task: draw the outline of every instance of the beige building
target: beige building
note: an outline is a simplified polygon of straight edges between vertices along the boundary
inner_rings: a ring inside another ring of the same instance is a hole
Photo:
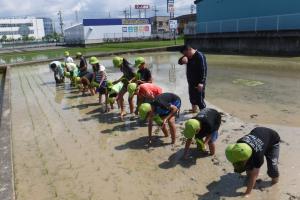
[[[155,34],[160,33],[164,33],[169,32],[170,28],[169,30],[169,23],[170,17],[168,16],[153,16],[155,17],[151,17],[150,20],[151,25],[152,29],[152,33]]]

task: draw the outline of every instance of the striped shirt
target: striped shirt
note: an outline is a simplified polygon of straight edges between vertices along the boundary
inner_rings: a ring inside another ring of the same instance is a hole
[[[103,77],[104,77],[103,81],[107,81],[107,75],[105,69],[106,68],[102,65],[100,65],[99,70],[95,72],[95,82],[100,83]]]

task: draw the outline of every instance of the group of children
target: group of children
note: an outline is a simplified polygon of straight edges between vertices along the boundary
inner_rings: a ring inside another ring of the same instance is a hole
[[[167,92],[163,92],[162,88],[154,84],[151,72],[146,66],[145,58],[141,57],[136,57],[134,67],[124,58],[118,56],[113,58],[113,66],[120,69],[122,76],[117,80],[113,81],[109,81],[104,67],[96,57],[89,57],[89,63],[92,67],[93,71],[89,72],[87,68],[88,65],[83,55],[78,52],[75,57],[81,61],[78,67],[70,56],[69,52],[65,52],[65,58],[63,63],[56,61],[50,63],[50,67],[54,73],[55,83],[63,83],[66,77],[70,79],[71,84],[79,88],[84,94],[89,89],[91,96],[99,92],[99,103],[102,103],[102,94],[105,98],[105,111],[109,112],[113,107],[114,102],[117,102],[120,113],[120,117],[123,121],[125,114],[124,96],[128,91],[128,101],[131,113],[139,116],[141,120],[148,120],[148,143],[152,144],[152,130],[153,122],[160,126],[165,137],[171,136],[171,144],[175,144],[176,140],[176,128],[175,119],[178,115],[181,107],[181,101],[180,97],[173,93]],[[266,156],[268,168],[268,174],[272,179],[272,183],[277,183],[279,175],[277,164],[278,164],[280,136],[274,130],[262,127],[259,127],[254,129],[247,135],[240,139],[234,144],[229,145],[225,150],[226,158],[233,164],[235,172],[241,173],[246,171],[248,176],[247,191],[246,189],[245,196],[249,195],[254,185],[265,156]],[[198,150],[214,155],[216,151],[215,143],[218,137],[218,133],[221,123],[221,115],[217,110],[210,108],[204,108],[194,117],[186,121],[183,133],[186,139],[183,158],[187,159],[189,155],[188,151],[194,138]],[[137,98],[136,104],[134,100],[135,95]],[[205,151],[208,145],[209,152]],[[185,58],[185,64],[189,60]],[[138,69],[136,73],[135,67]]]

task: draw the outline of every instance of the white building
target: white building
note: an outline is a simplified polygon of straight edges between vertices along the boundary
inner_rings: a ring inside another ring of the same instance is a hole
[[[69,44],[84,44],[101,43],[107,41],[121,41],[134,38],[147,38],[151,37],[151,27],[150,20],[143,18],[139,19],[133,18],[128,19],[114,18],[110,18],[108,19],[83,19],[83,23],[72,26],[64,30],[65,42]]]
[[[36,39],[41,39],[45,36],[44,23],[43,19],[41,19],[33,17],[28,17],[24,18],[0,18],[0,40],[4,35],[9,39],[15,39],[22,38],[22,35],[28,35],[29,37],[33,37]]]

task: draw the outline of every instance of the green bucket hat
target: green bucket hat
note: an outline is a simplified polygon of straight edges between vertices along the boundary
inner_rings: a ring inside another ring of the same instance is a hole
[[[89,62],[91,65],[99,63],[99,61],[96,57],[92,56],[94,57],[90,57]]]
[[[108,100],[109,105],[110,104],[114,104],[116,98],[114,97],[109,97]]]
[[[113,86],[113,85],[112,81],[107,81],[107,88],[112,88]]]
[[[145,120],[148,114],[151,110],[151,105],[148,103],[144,103],[140,105],[139,110],[139,115],[142,120]]]
[[[238,143],[234,144],[231,144],[226,148],[225,153],[227,160],[231,162],[231,163],[235,163],[248,160],[251,157],[252,153],[252,149],[248,144],[244,143]]]
[[[135,83],[130,83],[129,85],[128,83],[127,89],[130,97],[132,97],[133,96],[137,89],[137,84]]]
[[[142,57],[137,57],[135,60],[135,65],[133,66],[138,67],[142,64],[145,63],[145,59]]]
[[[77,59],[78,58],[83,55],[82,54],[81,52],[77,52],[76,55]]]
[[[121,66],[123,62],[123,58],[117,56],[113,58],[113,63],[114,67],[120,67]]]
[[[69,51],[65,51],[64,54],[64,56],[69,56],[70,55]]]
[[[159,115],[155,115],[153,118],[153,120],[157,125],[161,126],[163,123],[163,121]]]
[[[100,85],[100,84],[94,81],[92,81],[91,84],[92,87],[94,87],[98,88]]]
[[[186,138],[190,139],[194,137],[196,133],[200,130],[201,126],[200,122],[196,119],[191,119],[187,120],[185,124],[185,128],[183,132],[183,134]]]

